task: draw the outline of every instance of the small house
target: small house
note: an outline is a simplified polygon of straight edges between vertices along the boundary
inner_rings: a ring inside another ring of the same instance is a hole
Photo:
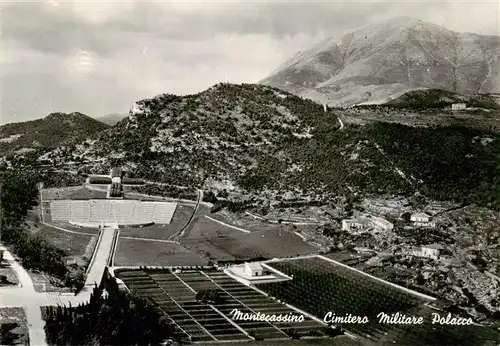
[[[352,219],[346,219],[342,220],[342,230],[348,231],[357,230],[361,230],[365,228],[365,223],[360,220]]]
[[[413,224],[414,226],[419,227],[435,227],[435,222],[431,222],[431,216],[425,213],[415,213],[411,215],[410,220]]]
[[[370,225],[375,229],[386,231],[389,231],[393,229],[394,228],[393,224],[389,221],[384,219],[385,218],[377,217],[371,217],[370,220]]]
[[[421,252],[422,250],[422,256],[425,257],[436,259],[438,259],[441,253],[442,252],[440,251],[444,249],[440,244],[435,243],[433,244],[422,246]]]
[[[261,276],[263,275],[263,270],[262,265],[258,262],[254,262],[250,263],[245,263],[244,266],[243,270],[244,274],[248,277],[252,277]]]
[[[465,110],[466,108],[466,104],[464,103],[453,103],[451,107],[452,111]]]
[[[428,222],[431,220],[431,216],[425,213],[414,213],[413,215],[412,213],[410,220],[413,222]]]

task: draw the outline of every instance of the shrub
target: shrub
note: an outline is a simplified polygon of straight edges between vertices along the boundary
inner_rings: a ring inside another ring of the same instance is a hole
[[[89,179],[89,183],[92,184],[111,184],[112,181],[111,178],[107,177],[99,177],[91,176]]]

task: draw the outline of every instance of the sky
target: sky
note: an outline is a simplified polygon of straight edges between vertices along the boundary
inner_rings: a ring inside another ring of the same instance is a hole
[[[135,101],[163,93],[188,94],[200,92],[219,82],[252,83],[262,80],[297,51],[306,49],[328,37],[339,37],[355,28],[401,16],[408,16],[437,24],[456,31],[493,35],[500,35],[500,3],[496,1],[393,1],[389,2],[367,1],[360,2],[340,1],[150,1],[15,1],[1,0],[1,105],[0,124],[31,120],[44,117],[53,112],[80,112],[96,118],[110,113],[127,113]]]

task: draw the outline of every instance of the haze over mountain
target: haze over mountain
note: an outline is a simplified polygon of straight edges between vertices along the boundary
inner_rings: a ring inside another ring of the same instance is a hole
[[[108,125],[112,126],[114,125],[128,116],[128,114],[126,113],[112,113],[99,117],[95,118],[99,121]]]
[[[488,36],[469,33],[458,33],[430,23],[406,17],[398,17],[391,20],[364,27],[344,35],[339,42],[331,38],[325,40],[308,50],[297,54],[281,66],[260,83],[279,88],[321,102],[345,105],[364,103],[379,103],[400,95],[409,90],[424,88],[436,88],[463,94],[500,92],[500,36]]]

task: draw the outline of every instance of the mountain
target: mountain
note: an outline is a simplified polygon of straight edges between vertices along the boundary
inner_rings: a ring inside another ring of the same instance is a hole
[[[128,114],[120,113],[112,113],[96,118],[96,119],[101,122],[108,125],[113,126],[117,123],[122,120],[128,116]]]
[[[52,113],[44,118],[31,121],[15,123],[11,123],[0,126],[0,155],[4,155],[12,153],[19,153],[40,150],[52,149],[73,142],[79,142],[94,135],[99,132],[107,129],[109,126],[88,116],[78,112],[74,112],[69,114],[61,113]]]
[[[361,126],[347,123],[342,126],[339,120],[344,111],[330,108],[325,109],[320,104],[268,86],[247,84],[239,85],[219,84],[198,94],[183,96],[165,94],[135,102],[127,119],[100,133],[97,139],[77,146],[57,159],[75,162],[92,161],[84,170],[89,173],[107,171],[111,166],[122,165],[131,177],[139,177],[177,185],[221,190],[226,189],[276,200],[298,198],[302,201],[321,201],[326,204],[338,196],[395,194],[412,195],[417,191],[433,199],[471,201],[500,208],[500,134],[459,126],[413,127],[390,123],[372,122]]]
[[[388,21],[364,27],[344,35],[339,42],[330,37],[308,50],[297,54],[261,82],[317,101],[335,105],[349,105],[363,103],[381,103],[392,97],[396,97],[410,90],[425,88],[441,89],[462,94],[493,93],[500,93],[500,36],[488,36],[469,33],[457,33],[436,25],[407,17],[399,17]]]

